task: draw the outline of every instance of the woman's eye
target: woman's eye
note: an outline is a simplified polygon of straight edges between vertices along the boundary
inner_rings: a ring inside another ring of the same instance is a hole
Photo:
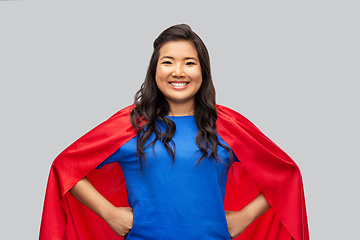
[[[195,65],[195,63],[193,62],[187,62],[186,65]]]
[[[161,64],[171,64],[171,62],[169,61],[165,61]]]

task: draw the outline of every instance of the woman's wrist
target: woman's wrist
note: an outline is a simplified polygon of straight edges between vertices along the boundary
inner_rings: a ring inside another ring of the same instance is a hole
[[[246,208],[244,208],[238,212],[239,218],[241,218],[241,219],[243,223],[246,227],[250,225],[256,218],[254,214],[249,210],[251,209],[249,209],[245,207]]]
[[[99,212],[99,216],[105,221],[108,222],[112,217],[116,207],[110,203],[108,204],[102,208],[101,212]]]

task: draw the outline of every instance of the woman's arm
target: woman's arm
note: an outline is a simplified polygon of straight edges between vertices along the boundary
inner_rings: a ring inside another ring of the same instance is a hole
[[[82,178],[69,192],[78,200],[106,221],[107,223],[116,234],[120,236],[124,236],[131,230],[133,223],[133,215],[131,207],[115,207],[96,190],[86,177]]]
[[[226,216],[229,232],[231,238],[236,238],[256,219],[271,208],[267,201],[261,192],[256,198],[241,210],[239,211],[226,211]]]

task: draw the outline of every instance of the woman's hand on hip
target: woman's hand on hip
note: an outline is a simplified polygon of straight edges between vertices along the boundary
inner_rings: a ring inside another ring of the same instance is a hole
[[[251,222],[251,218],[250,220],[243,212],[239,211],[226,211],[225,214],[227,222],[228,228],[229,233],[231,238],[235,238],[239,236],[248,226]]]
[[[228,227],[229,233],[231,238],[235,238],[239,236],[252,222],[271,208],[269,204],[261,192],[256,198],[241,210],[239,211],[225,211]]]
[[[89,181],[85,176],[68,191],[78,200],[99,216],[104,219],[111,228],[117,235],[121,236],[125,236],[131,229],[133,225],[133,215],[132,208],[128,207],[116,207],[100,194]]]
[[[124,236],[128,234],[130,231],[133,225],[133,215],[132,208],[128,207],[114,207],[114,208],[111,212],[107,214],[106,219],[104,219],[110,227],[116,234],[120,236]]]

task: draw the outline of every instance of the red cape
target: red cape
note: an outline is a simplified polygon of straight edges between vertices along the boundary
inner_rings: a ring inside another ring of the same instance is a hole
[[[249,204],[261,191],[271,206],[270,210],[251,224],[237,239],[246,240],[308,240],[309,236],[302,179],[300,171],[294,161],[248,120],[237,112],[223,106],[217,105],[218,114],[217,125],[218,134],[231,148],[241,163],[235,161],[229,173],[225,197],[225,210],[239,210]],[[55,159],[51,167],[45,198],[44,207],[40,231],[40,240],[81,239],[97,240],[102,239],[124,239],[115,234],[103,220],[90,210],[75,199],[67,192],[80,180],[86,176],[98,190],[104,196],[116,206],[128,206],[125,183],[121,168],[117,163],[106,165],[100,169],[95,169],[99,164],[136,135],[130,121],[130,106],[123,109],[73,143]]]

